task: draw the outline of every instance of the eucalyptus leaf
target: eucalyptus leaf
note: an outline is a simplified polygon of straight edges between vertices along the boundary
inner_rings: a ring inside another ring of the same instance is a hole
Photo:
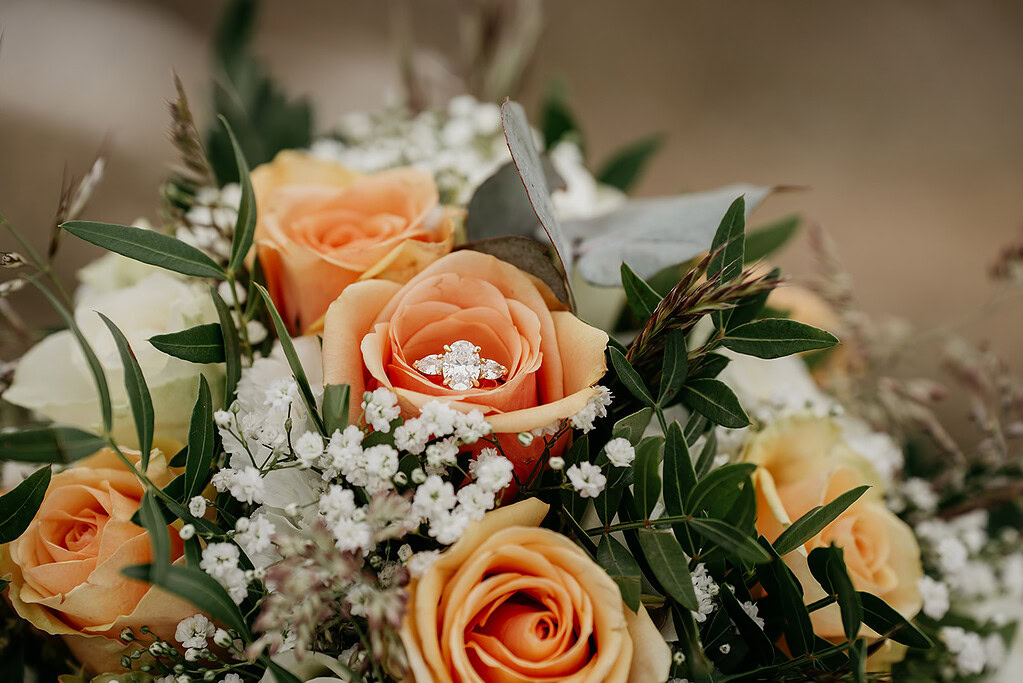
[[[576,266],[581,276],[592,284],[611,287],[619,285],[621,263],[627,263],[640,278],[649,279],[665,268],[682,263],[707,251],[723,214],[736,197],[744,194],[746,211],[751,212],[773,189],[738,183],[706,192],[629,200],[617,209],[591,218],[565,221],[563,227],[567,240],[578,244]]]
[[[721,341],[722,345],[738,353],[765,359],[773,359],[807,351],[831,348],[838,343],[838,339],[833,335],[823,330],[794,320],[779,318],[767,318],[749,322],[729,330]]]
[[[190,276],[221,279],[226,277],[225,271],[205,253],[177,239],[153,230],[113,224],[85,221],[71,221],[61,225],[64,230],[84,240],[137,261]]]
[[[823,506],[818,506],[808,511],[788,526],[775,540],[772,545],[779,555],[784,555],[798,548],[817,535],[862,496],[871,487],[864,485],[845,492]]]
[[[652,158],[663,145],[666,137],[660,133],[647,136],[627,145],[613,154],[605,163],[596,175],[598,182],[615,187],[623,192],[627,192],[633,187]]]
[[[662,298],[647,282],[635,274],[629,266],[624,261],[621,265],[621,282],[624,289],[629,307],[638,320],[645,321],[651,316]]]
[[[488,254],[513,265],[539,279],[549,286],[556,297],[567,306],[570,306],[569,291],[565,274],[552,261],[548,248],[533,239],[516,236],[508,236],[480,240],[463,246],[458,249],[467,249]],[[521,192],[521,182],[515,177]]]
[[[323,415],[326,432],[328,436],[339,430],[344,430],[348,425],[351,392],[349,384],[332,384],[324,386],[323,403]]]
[[[641,587],[641,569],[636,561],[624,546],[611,536],[606,534],[601,537],[597,547],[596,561],[615,582],[619,587],[623,600],[628,608],[634,612],[640,607]]]
[[[812,550],[807,558],[809,570],[825,592],[836,597],[839,606],[846,638],[851,641],[857,637],[863,617],[863,607],[859,596],[848,575],[842,550],[834,545],[827,547],[819,547]]]
[[[127,340],[117,326],[105,315],[97,311],[113,337],[122,362],[126,392],[135,425],[141,457],[141,468],[144,473],[148,467],[154,434],[155,416],[151,396],[140,366]]]
[[[640,528],[638,535],[643,554],[657,580],[671,598],[690,610],[699,610],[699,605],[693,586],[687,560],[678,542],[671,533]]]
[[[314,395],[292,340],[282,319],[266,289],[260,285],[256,285],[256,289],[262,297],[273,322],[283,351],[291,369],[306,407],[321,435],[327,436],[324,424],[321,419]]]
[[[193,408],[190,421],[183,496],[180,500],[187,501],[200,494],[210,473],[215,445],[212,399],[209,386],[204,376],[200,375],[198,396]]]
[[[615,348],[609,348],[608,351],[614,368],[619,378],[629,391],[638,399],[647,406],[654,406],[655,402],[639,373],[635,370],[623,354]]]
[[[228,271],[234,273],[241,268],[252,245],[257,219],[257,210],[254,193],[249,174],[249,168],[242,150],[226,117],[222,115],[217,117],[225,129],[232,146],[241,192],[241,197],[232,242],[231,254],[228,266]]]
[[[221,584],[204,572],[196,568],[172,564],[167,566],[161,574],[155,576],[151,565],[138,565],[125,567],[121,572],[127,577],[152,583],[166,591],[186,600],[214,619],[237,631],[247,643],[251,638],[251,633],[241,612]]]
[[[27,528],[35,516],[45,496],[51,477],[51,467],[44,467],[36,471],[20,483],[13,489],[0,497],[0,543],[8,543],[18,538]]]
[[[73,427],[54,425],[47,425],[0,432],[0,460],[40,463],[68,464],[94,453],[108,444],[107,439]]]
[[[510,236],[532,238],[542,231],[539,221],[524,187],[514,162],[508,161],[476,189],[467,206],[465,224],[466,234],[473,244],[490,239],[498,239]],[[548,158],[544,156],[540,161],[550,190],[564,189],[566,183],[556,171]]]
[[[545,233],[552,243],[566,275],[572,272],[573,256],[568,242],[556,218],[551,200],[550,191],[539,155],[535,146],[531,130],[521,104],[507,100],[502,107],[502,120],[509,149],[533,209]],[[569,286],[569,297],[574,309],[574,299]]]
[[[750,421],[732,390],[725,384],[719,380],[708,378],[690,379],[684,386],[682,392],[683,401],[691,408],[700,413],[716,424],[731,428],[741,428],[749,425]]]
[[[152,336],[148,341],[157,349],[171,356],[194,363],[206,364],[213,363],[220,363],[225,361],[225,345],[221,326],[217,322],[199,325],[176,332]],[[229,397],[234,392],[228,392]]]

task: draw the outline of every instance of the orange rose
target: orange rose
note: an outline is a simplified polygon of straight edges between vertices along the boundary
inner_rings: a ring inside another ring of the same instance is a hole
[[[603,570],[569,539],[551,530],[537,528],[549,507],[535,498],[489,512],[482,521],[473,523],[459,540],[439,557],[418,581],[411,581],[409,608],[401,634],[416,683],[451,683],[455,681],[483,681],[505,683],[572,681],[579,683],[661,683],[667,679],[671,660],[669,648],[642,606],[635,615],[624,605],[618,587]]]
[[[849,576],[856,589],[877,595],[906,617],[912,618],[923,605],[917,584],[922,572],[919,547],[911,528],[890,511],[884,503],[881,481],[870,465],[843,442],[838,426],[829,418],[794,417],[776,421],[752,438],[745,451],[745,459],[759,465],[753,476],[758,500],[757,530],[772,542],[793,521],[816,506],[825,504],[848,490],[865,484],[873,487],[801,549],[790,552],[783,559],[802,584],[807,605],[827,596],[809,571],[805,555],[814,548],[834,544],[842,549]],[[811,614],[815,632],[824,638],[845,640],[838,605],[832,605]],[[863,626],[863,636],[878,637],[871,629]]]
[[[111,449],[103,449],[75,466],[54,475],[35,518],[19,538],[0,548],[0,572],[11,580],[8,596],[18,614],[36,627],[51,634],[64,636],[74,655],[91,670],[102,673],[122,670],[118,661],[126,646],[116,638],[123,629],[145,626],[172,643],[176,624],[197,611],[192,605],[145,583],[129,579],[120,574],[123,567],[151,562],[151,544],[147,532],[130,521],[141,501],[145,489]],[[158,487],[167,484],[172,477],[162,454],[152,457],[147,474]],[[170,528],[171,561],[182,557],[182,543],[175,529]],[[139,454],[125,451],[136,459]]]
[[[514,461],[521,477],[528,474],[528,460],[543,449],[541,438],[528,449],[521,446],[514,435],[554,423],[580,412],[597,392],[592,386],[606,373],[604,352],[608,339],[607,334],[582,322],[559,302],[546,285],[512,265],[480,252],[459,251],[439,259],[403,286],[382,280],[363,281],[347,288],[330,307],[326,316],[323,347],[324,381],[329,384],[346,383],[351,386],[351,418],[358,419],[363,392],[383,386],[396,393],[404,416],[417,415],[424,403],[441,398],[462,412],[479,408],[501,439],[505,453]],[[443,352],[444,345],[463,339],[480,347],[480,357],[496,360],[509,370],[503,382],[460,391],[442,385],[438,376],[426,376],[412,367],[416,359]]]
[[[255,241],[271,297],[293,332],[315,329],[330,303],[349,285],[359,280],[375,278],[404,282],[424,267],[452,249],[455,211],[439,209],[437,189],[431,174],[410,168],[399,168],[360,177],[337,164],[293,151],[283,151],[271,162],[256,168],[251,175],[258,211]]]

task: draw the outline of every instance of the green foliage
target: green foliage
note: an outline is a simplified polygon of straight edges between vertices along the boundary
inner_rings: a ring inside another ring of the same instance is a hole
[[[745,254],[744,259],[746,263],[753,263],[770,255],[786,244],[795,234],[799,228],[800,219],[799,215],[790,215],[779,219],[757,229],[751,231],[747,234],[745,242]]]
[[[79,459],[92,454],[108,444],[106,439],[76,428],[56,425],[47,425],[0,432],[0,452],[2,460],[39,463],[69,464]]]
[[[621,591],[623,600],[630,610],[636,611],[640,605],[641,589],[641,570],[637,562],[623,545],[609,535],[603,535],[599,541],[595,558],[598,563],[618,585]]]
[[[123,366],[126,391],[135,424],[141,457],[141,468],[144,472],[148,466],[154,434],[155,416],[150,393],[138,362],[127,340],[118,328],[107,316],[97,312],[109,330],[116,343]]]
[[[234,155],[237,174],[242,192],[232,242],[231,254],[227,270],[232,273],[238,271],[243,265],[246,257],[252,244],[257,220],[257,210],[253,189],[249,175],[249,168],[244,154],[226,118],[221,115],[219,119],[225,130],[231,143]]]
[[[199,325],[176,332],[159,335],[155,335],[148,340],[155,348],[171,356],[194,363],[206,364],[224,362],[226,357],[224,348],[225,344],[221,326],[217,322]]]
[[[198,396],[191,415],[189,430],[187,456],[184,477],[184,492],[178,500],[187,501],[200,494],[210,474],[210,469],[215,451],[215,433],[213,419],[212,399],[209,386],[204,376],[200,375]]]
[[[863,610],[863,623],[878,633],[885,635],[893,641],[915,648],[928,648],[933,645],[932,641],[918,628],[880,598],[872,594],[860,591],[859,595]]]
[[[860,598],[847,573],[842,550],[832,544],[830,547],[819,547],[812,550],[808,557],[808,566],[813,576],[825,591],[836,598],[840,608],[844,632],[848,640],[852,641],[856,639],[863,617],[863,607]]]
[[[331,435],[337,430],[344,430],[349,421],[350,397],[350,386],[346,384],[329,384],[324,387],[322,410],[326,434]]]
[[[699,606],[692,582],[687,560],[678,542],[671,533],[647,529],[640,529],[638,535],[643,554],[657,580],[671,598],[690,610],[697,610]]]
[[[638,180],[654,155],[662,148],[665,138],[660,134],[655,134],[640,139],[627,145],[614,153],[605,163],[596,175],[598,181],[604,184],[613,186],[625,192],[630,191]]]
[[[234,396],[237,385],[240,380],[242,360],[241,355],[241,344],[234,320],[228,305],[219,294],[217,290],[211,287],[209,291],[218,316],[222,339],[226,373],[225,380],[225,408],[229,408]]]
[[[16,539],[24,532],[34,517],[45,496],[51,477],[51,467],[45,467],[38,470],[28,477],[12,490],[0,497],[0,543],[7,543]]]
[[[838,339],[829,333],[812,326],[792,320],[786,319],[767,318],[750,322],[728,330],[721,341],[722,345],[736,352],[761,358],[772,359],[806,351],[830,348],[838,343]]]
[[[731,428],[741,428],[749,425],[750,421],[734,393],[728,386],[719,380],[708,378],[699,378],[688,381],[682,391],[682,399],[689,407],[703,415],[716,424]]]
[[[805,513],[786,528],[773,543],[775,549],[780,555],[784,555],[794,550],[813,538],[840,515],[869,489],[869,486],[860,486],[840,495],[825,505],[815,507]]]
[[[642,378],[621,352],[614,348],[609,348],[608,351],[614,368],[617,373],[618,377],[630,392],[645,405],[650,406],[655,406],[655,401],[646,386]]]
[[[167,524],[154,495],[151,491],[147,491],[140,504],[139,517],[143,527],[147,530],[152,549],[153,562],[150,566],[151,572],[150,581],[154,582],[162,578],[170,564],[170,541]]]
[[[564,84],[558,81],[552,81],[548,88],[542,104],[540,116],[540,129],[544,139],[544,146],[549,150],[562,140],[570,137],[583,149],[583,143],[581,127],[573,113],[568,106]]]
[[[665,407],[671,404],[687,379],[688,369],[688,355],[685,334],[680,330],[672,330],[666,337],[659,391],[657,402],[658,406]]]
[[[651,316],[662,298],[649,284],[634,273],[624,261],[621,265],[621,280],[627,299],[628,304],[633,313],[638,319],[645,320]]]

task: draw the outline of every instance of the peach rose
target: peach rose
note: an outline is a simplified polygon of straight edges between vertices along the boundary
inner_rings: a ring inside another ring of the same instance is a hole
[[[333,162],[317,159],[296,151],[283,151],[271,162],[255,168],[251,175],[258,211],[255,241],[271,297],[293,332],[315,329],[327,308],[348,285],[360,280],[375,278],[403,282],[452,248],[456,211],[439,208],[437,189],[431,174],[411,168],[398,168],[361,177]]]
[[[616,583],[572,541],[554,531],[537,528],[550,507],[536,499],[529,499],[488,513],[483,520],[472,524],[459,541],[442,554],[418,580],[411,581],[409,609],[401,634],[416,683],[486,682],[491,683],[523,683],[565,681],[580,683],[662,683],[668,676],[672,654],[643,607],[635,614],[625,607]]]
[[[358,419],[363,392],[384,386],[396,393],[404,416],[416,415],[424,404],[435,399],[448,400],[456,410],[480,409],[500,438],[506,454],[514,461],[521,477],[529,473],[528,461],[542,450],[542,439],[537,439],[529,449],[522,447],[513,435],[554,423],[580,412],[597,392],[592,386],[606,373],[605,353],[607,334],[582,322],[559,302],[546,285],[512,265],[485,254],[468,250],[455,252],[436,261],[403,286],[382,280],[363,281],[347,288],[330,307],[325,320],[323,348],[324,380],[327,384],[346,383],[351,385],[351,418]],[[414,361],[443,351],[444,345],[463,339],[480,347],[480,356],[498,361],[509,370],[504,382],[460,391],[444,387],[439,376],[427,376],[414,369]]]
[[[0,548],[0,573],[11,578],[9,598],[18,614],[36,627],[51,634],[64,636],[73,653],[87,668],[100,673],[122,670],[118,660],[126,646],[116,638],[123,629],[149,626],[153,632],[172,642],[177,622],[196,613],[195,607],[146,583],[129,579],[120,574],[123,567],[151,562],[151,543],[146,531],[131,522],[145,492],[142,485],[110,448],[102,450],[53,476],[36,516],[21,537]],[[155,484],[164,486],[173,478],[162,455],[153,455],[147,473]],[[170,529],[171,561],[182,557],[182,543],[175,529]],[[132,458],[139,454],[123,451]]]
[[[829,418],[792,417],[777,421],[753,437],[746,447],[745,460],[759,465],[753,475],[758,505],[757,530],[772,542],[792,522],[817,505],[825,504],[848,490],[865,484],[873,487],[801,549],[788,553],[784,559],[801,583],[807,605],[827,596],[809,571],[805,555],[814,548],[834,544],[842,549],[849,576],[856,589],[877,595],[906,617],[913,617],[923,604],[916,584],[922,575],[920,550],[911,528],[885,507],[880,479],[870,465],[843,441],[839,427]],[[824,638],[845,640],[838,605],[832,605],[811,614],[815,632]],[[875,637],[879,635],[864,626],[861,635]]]

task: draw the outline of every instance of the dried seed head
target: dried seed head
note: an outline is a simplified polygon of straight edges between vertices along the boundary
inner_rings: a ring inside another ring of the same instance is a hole
[[[15,268],[20,267],[25,264],[24,258],[19,254],[15,252],[0,252],[0,267],[7,268]]]

